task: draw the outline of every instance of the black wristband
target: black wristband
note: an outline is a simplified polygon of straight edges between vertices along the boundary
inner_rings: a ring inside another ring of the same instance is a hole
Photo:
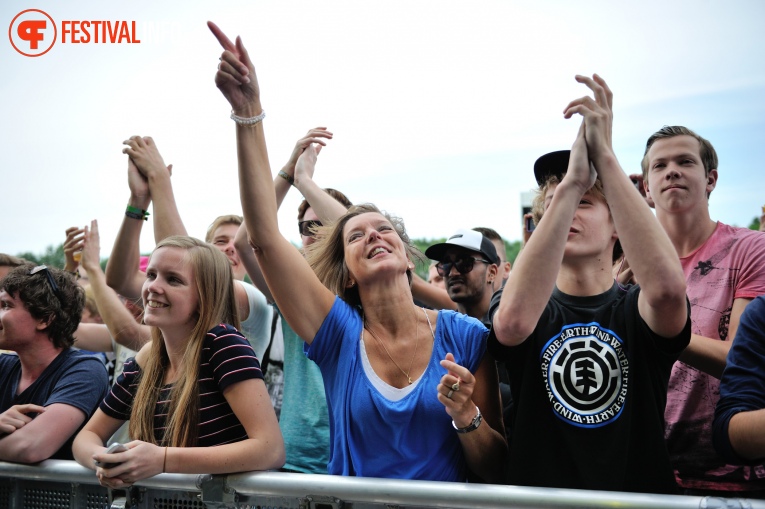
[[[130,211],[126,211],[125,213],[126,217],[127,217],[138,220],[148,220],[148,217],[144,217],[143,215],[135,213]]]

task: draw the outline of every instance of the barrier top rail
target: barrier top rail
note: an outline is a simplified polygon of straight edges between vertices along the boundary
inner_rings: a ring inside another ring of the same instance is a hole
[[[204,496],[205,489],[215,485],[215,490],[228,493],[231,500],[234,495],[245,501],[248,497],[269,497],[291,499],[333,499],[339,502],[367,505],[469,509],[477,508],[560,508],[681,509],[705,509],[728,508],[765,509],[765,500],[729,499],[710,497],[699,497],[510,486],[349,477],[271,472],[248,472],[223,476],[176,474],[162,474],[136,483],[137,487],[148,489],[198,491]],[[99,485],[94,473],[72,461],[49,460],[36,465],[28,465],[0,462],[0,478],[20,480]]]

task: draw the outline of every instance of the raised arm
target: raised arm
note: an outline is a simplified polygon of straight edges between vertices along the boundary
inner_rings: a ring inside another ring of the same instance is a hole
[[[345,206],[331,196],[316,184],[312,177],[315,171],[315,167],[318,155],[324,143],[319,140],[317,142],[308,146],[299,157],[296,167],[294,181],[294,185],[301,193],[324,225],[335,221],[345,214],[347,210]]]
[[[263,123],[253,119],[263,113],[257,79],[253,65],[241,40],[238,36],[235,45],[215,24],[208,22],[209,27],[224,49],[215,78],[216,85],[231,105],[234,116],[251,120],[237,121],[236,132],[241,202],[249,238],[274,299],[296,333],[310,343],[333,305],[334,296],[319,280],[303,257],[281,234],[278,228],[276,202],[265,140]]]
[[[456,310],[457,306],[455,302],[451,300],[447,291],[427,282],[415,273],[413,273],[412,284],[412,292],[413,296],[416,300],[433,309],[441,309]]]
[[[317,127],[308,131],[306,135],[298,140],[287,162],[279,173],[274,179],[274,186],[278,211],[290,188],[293,184],[295,179],[295,171],[298,159],[307,147],[314,143],[325,145],[324,139],[331,139],[333,135],[326,127]],[[289,179],[292,179],[292,184]]]
[[[146,276],[139,270],[140,252],[140,235],[144,220],[135,218],[136,214],[131,212],[129,217],[126,213],[114,244],[112,250],[106,270],[106,283],[121,295],[131,299],[141,298],[141,288]],[[137,210],[147,210],[151,202],[151,197],[148,182],[139,171],[132,160],[128,158],[128,183],[130,190],[130,196],[127,207]]]
[[[240,260],[255,287],[265,296],[268,302],[275,302],[271,294],[252,247],[249,243],[245,221],[240,226],[235,237],[234,245]]]
[[[640,315],[654,332],[663,337],[674,337],[684,329],[687,319],[686,288],[684,275],[674,246],[643,198],[620,166],[612,148],[613,94],[604,80],[596,74],[592,78],[577,75],[576,80],[592,89],[595,98],[587,96],[571,101],[563,113],[566,119],[577,113],[584,118],[587,146],[590,159],[598,172],[625,255],[641,288],[638,303]]]
[[[66,230],[66,238],[63,247],[65,258],[65,265],[64,269],[69,272],[74,273],[79,266],[80,259],[83,246],[84,233],[84,229],[76,227],[71,227]]]
[[[155,242],[158,242],[172,235],[188,235],[179,213],[175,199],[171,181],[172,165],[166,166],[162,157],[154,141],[151,137],[132,136],[131,138],[123,142],[126,146],[122,151],[128,155],[147,182],[149,187],[154,206],[154,228]]]
[[[304,189],[309,188],[309,193],[315,193],[312,200],[308,200],[311,205],[315,202],[317,206],[313,208],[322,221],[327,221],[338,218],[345,212],[345,208],[315,184],[312,180],[316,159],[315,155],[311,158],[301,157],[308,147],[313,150],[313,144],[318,144],[317,154],[320,147],[326,145],[325,139],[331,139],[333,135],[323,127],[318,127],[308,131],[306,135],[298,140],[287,162],[274,180],[274,186],[278,211],[284,198],[292,185],[298,186],[298,181]],[[237,253],[253,283],[266,297],[270,303],[274,301],[251,246],[249,245],[245,221],[240,227],[235,240],[235,246]],[[296,168],[300,159],[300,174],[296,178]]]
[[[498,309],[492,320],[498,341],[508,347],[522,343],[533,331],[552,294],[562,260],[569,231],[580,200],[595,182],[596,175],[588,160],[584,124],[582,124],[571,151],[567,173],[551,194],[545,197],[545,212],[536,229],[516,259],[514,269],[511,273],[504,288]]]
[[[82,265],[88,275],[89,281],[102,318],[111,336],[116,342],[133,350],[139,350],[150,338],[150,330],[148,326],[138,324],[132,314],[124,305],[115,291],[107,285],[105,276],[100,266],[100,239],[97,220],[92,220],[89,228],[84,229],[84,247],[82,253]]]

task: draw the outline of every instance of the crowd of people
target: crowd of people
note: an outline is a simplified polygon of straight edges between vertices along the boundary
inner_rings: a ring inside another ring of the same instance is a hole
[[[531,215],[536,228],[525,228],[523,249],[512,265],[507,259],[504,240],[491,228],[455,229],[454,235],[420,253],[408,238],[403,221],[370,203],[353,202],[336,189],[324,189],[313,179],[319,154],[333,136],[324,126],[309,130],[274,177],[266,148],[263,107],[255,68],[239,36],[233,42],[213,22],[208,26],[223,48],[214,78],[235,123],[242,214],[215,218],[202,241],[188,235],[175,201],[171,173],[152,137],[133,136],[125,141],[129,194],[125,216],[103,272],[98,222],[65,230],[65,268],[35,266],[14,256],[0,255],[0,361],[0,460],[32,464],[50,458],[75,460],[93,471],[103,486],[122,488],[160,473],[224,473],[278,469],[288,472],[765,499],[765,233],[722,224],[710,218],[708,202],[718,182],[718,160],[712,144],[685,126],[665,126],[648,138],[640,175],[627,176],[612,149],[612,92],[600,75],[575,77],[590,93],[568,103],[563,117],[582,121],[572,148],[541,155],[533,169],[539,187]],[[280,234],[276,212],[292,186],[304,196],[296,217],[303,245],[298,250]],[[140,256],[139,239],[143,223],[152,219],[156,245],[150,257]],[[413,269],[430,258],[428,282]]]

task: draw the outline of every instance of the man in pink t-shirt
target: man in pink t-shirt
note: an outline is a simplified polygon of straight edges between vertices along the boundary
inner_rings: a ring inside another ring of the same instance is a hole
[[[715,405],[719,398],[719,379],[743,309],[756,296],[765,294],[765,233],[729,226],[710,219],[707,199],[718,181],[717,154],[710,143],[689,129],[679,126],[665,126],[649,138],[642,163],[643,179],[646,197],[653,200],[658,218],[677,250],[687,281],[687,293],[691,306],[692,336],[690,344],[675,365],[670,378],[665,416],[667,444],[679,486],[689,494],[709,494],[732,497],[765,497],[765,466],[730,466],[715,453],[710,438]]]

